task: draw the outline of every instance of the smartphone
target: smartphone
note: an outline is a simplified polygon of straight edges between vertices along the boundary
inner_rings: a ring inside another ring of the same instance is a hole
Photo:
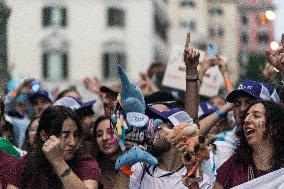
[[[216,59],[217,54],[218,56],[219,51],[219,47],[217,43],[209,43],[207,47],[207,57],[209,60],[212,59]]]

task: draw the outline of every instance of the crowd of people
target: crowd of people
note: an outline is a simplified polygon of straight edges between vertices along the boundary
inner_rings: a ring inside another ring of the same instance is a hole
[[[186,90],[182,91],[162,86],[161,82],[166,68],[165,64],[159,61],[154,61],[146,72],[140,74],[141,78],[136,84],[143,93],[146,106],[145,115],[151,119],[160,121],[155,131],[155,140],[147,142],[147,151],[157,159],[157,165],[151,165],[144,162],[140,162],[130,165],[130,171],[116,170],[115,165],[117,158],[126,151],[114,136],[114,131],[112,122],[115,106],[120,103],[121,83],[116,81],[113,85],[104,86],[95,78],[87,78],[82,81],[82,85],[96,96],[97,100],[84,102],[82,97],[75,87],[69,87],[61,91],[53,92],[45,90],[36,79],[28,78],[7,90],[7,94],[0,99],[0,188],[14,189],[31,188],[43,189],[47,188],[90,189],[102,188],[109,189],[144,189],[157,188],[170,189],[199,188],[203,189],[216,188],[232,188],[279,170],[284,167],[284,111],[282,91],[284,86],[284,34],[282,38],[282,44],[276,51],[266,50],[266,56],[269,66],[275,68],[280,72],[271,74],[266,72],[274,72],[273,68],[267,71],[267,65],[262,73],[270,83],[259,81],[247,80],[241,81],[234,86],[224,60],[219,56],[199,62],[200,53],[189,47],[190,35],[188,33],[183,56],[186,74]],[[199,143],[206,141],[211,148],[208,157],[201,162],[200,169],[193,169],[193,164],[187,162],[193,161],[193,154],[184,151],[189,145],[197,155],[201,148],[199,144],[181,143],[174,145],[169,140],[166,130],[175,128],[180,123],[170,117],[169,112],[186,112],[194,124],[198,126]],[[208,68],[217,65],[224,79],[224,88],[223,93],[216,96],[199,96],[199,90]],[[97,115],[95,109],[98,100],[103,104],[104,115]],[[276,73],[283,78],[280,83],[274,80]],[[186,179],[182,179],[190,170],[195,170]],[[126,145],[132,142],[126,138]]]

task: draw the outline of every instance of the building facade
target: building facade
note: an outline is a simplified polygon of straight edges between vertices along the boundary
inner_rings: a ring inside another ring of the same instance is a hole
[[[80,81],[87,76],[95,76],[104,81],[112,81],[117,79],[116,64],[121,64],[125,66],[130,78],[135,79],[139,78],[139,72],[145,71],[150,63],[155,59],[163,59],[167,55],[168,31],[168,20],[166,12],[166,3],[161,0],[123,0],[119,1],[113,0],[6,0],[7,3],[11,9],[11,14],[8,27],[8,33],[9,65],[12,75],[27,77],[34,77],[51,84],[66,83],[75,83]]]
[[[238,51],[238,45],[237,22],[238,14],[236,1],[231,0],[169,0],[169,14],[171,26],[170,35],[170,43],[173,44],[178,41],[179,44],[184,44],[185,33],[189,31],[191,32],[191,44],[196,48],[203,50],[205,50],[208,43],[214,43],[218,44],[221,54],[227,57],[228,67],[231,74],[231,78],[235,81],[237,81],[239,76]]]
[[[270,42],[274,40],[274,35],[273,20],[270,20],[267,16],[267,11],[271,11],[274,9],[272,0],[242,0],[238,2],[239,22],[239,52],[240,62],[245,65],[248,61],[249,54],[263,54],[265,49],[269,47]]]

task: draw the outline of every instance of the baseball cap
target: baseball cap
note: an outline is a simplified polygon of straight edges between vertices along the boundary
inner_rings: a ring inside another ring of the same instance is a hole
[[[47,101],[52,102],[52,101],[47,90],[40,88],[36,91],[38,92],[33,93],[29,98],[29,99],[31,103],[31,104],[35,103],[35,99],[38,97],[44,97]]]
[[[119,83],[114,84],[109,86],[104,85],[100,87],[100,91],[106,93],[114,93],[118,94],[119,93],[121,89],[121,84]]]
[[[94,103],[95,105],[96,100],[89,101],[84,103],[79,101],[76,99],[72,97],[66,96],[68,97],[63,97],[54,102],[53,106],[65,106],[71,108],[72,110],[76,110],[84,108],[93,106]]]
[[[206,116],[216,111],[217,109],[217,108],[212,106],[208,101],[201,101],[198,108],[198,117],[205,116]]]
[[[245,94],[253,97],[257,99],[268,100],[272,99],[270,97],[269,91],[260,83],[252,80],[246,80],[241,83],[240,83],[238,87],[230,93],[228,95],[226,99],[229,102],[233,103],[236,97],[240,96]]]
[[[276,88],[274,88],[271,84],[265,83],[261,83],[269,92],[270,96],[272,101],[278,103],[280,102],[280,98],[277,92]]]
[[[144,97],[145,103],[148,104],[167,103],[165,104],[175,102],[176,99],[175,99],[171,93],[163,91],[159,91],[155,92],[151,94]]]
[[[147,106],[148,109],[155,115],[163,120],[169,121],[175,126],[183,122],[183,123],[187,123],[191,124],[193,123],[193,119],[184,111],[178,108],[172,108],[161,112],[154,108],[150,106]]]

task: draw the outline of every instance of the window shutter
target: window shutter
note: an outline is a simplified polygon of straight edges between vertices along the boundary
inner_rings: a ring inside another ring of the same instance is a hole
[[[48,58],[48,54],[44,53],[42,56],[42,74],[44,79],[47,79],[47,66]]]
[[[62,67],[63,71],[63,78],[66,79],[68,78],[68,57],[66,53],[64,53],[63,56],[63,63]]]
[[[42,26],[43,26],[45,27],[50,25],[51,13],[51,7],[44,7],[42,13],[43,14],[42,17]]]
[[[67,9],[65,8],[61,8],[62,16],[62,26],[65,26],[63,27],[67,26]]]

